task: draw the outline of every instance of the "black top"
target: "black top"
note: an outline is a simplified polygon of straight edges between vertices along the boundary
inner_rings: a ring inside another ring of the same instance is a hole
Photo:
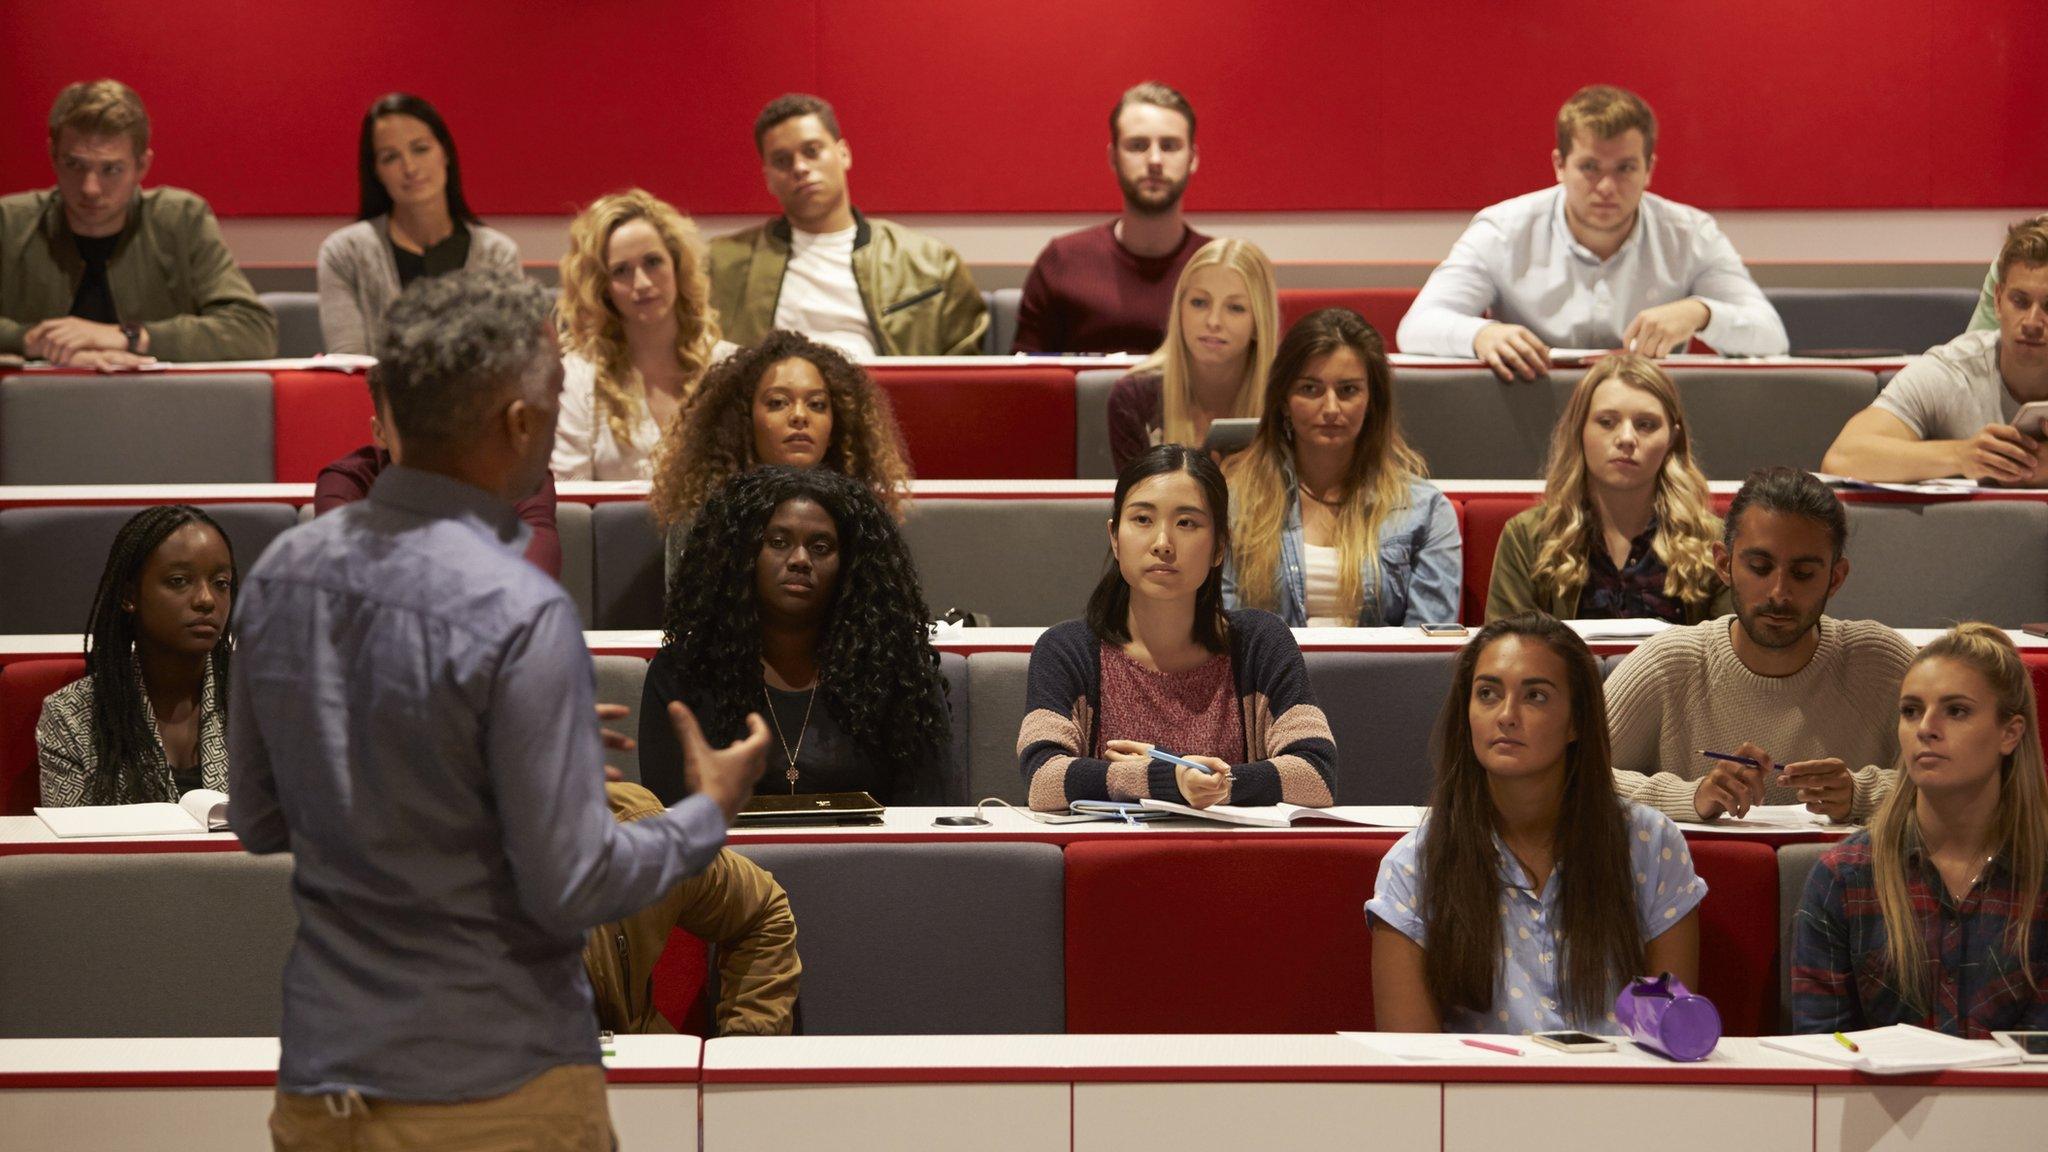
[[[76,246],[86,269],[74,297],[69,315],[100,323],[119,324],[119,319],[108,278],[108,263],[121,237],[117,234],[99,237],[73,236]]]
[[[784,745],[796,752],[795,794],[866,791],[883,804],[916,802],[911,795],[898,796],[891,773],[871,763],[847,735],[823,700],[810,707],[813,690],[790,692],[768,688],[774,718],[763,712],[770,730],[766,769],[754,788],[757,795],[786,795],[792,791]],[[639,722],[638,747],[641,783],[670,807],[688,794],[681,751],[667,717],[667,704],[678,699],[695,710],[697,694],[681,675],[673,647],[664,646],[651,660],[644,683]],[[741,734],[705,733],[715,747]]]
[[[453,232],[445,239],[416,255],[392,243],[392,249],[401,288],[409,286],[416,280],[423,277],[434,277],[461,270],[466,264],[470,249],[471,237],[467,226],[458,221]]]

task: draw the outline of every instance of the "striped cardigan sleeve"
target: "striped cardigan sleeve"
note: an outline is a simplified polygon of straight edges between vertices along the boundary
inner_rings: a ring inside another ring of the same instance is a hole
[[[1337,750],[1326,716],[1315,702],[1304,659],[1288,628],[1275,616],[1257,609],[1230,613],[1238,664],[1237,674],[1248,752],[1257,759],[1234,767],[1230,803],[1238,805],[1292,804],[1316,807],[1333,805]]]
[[[1106,760],[1087,756],[1099,694],[1099,669],[1094,641],[1085,623],[1076,619],[1047,630],[1033,647],[1027,674],[1026,711],[1018,739],[1018,756],[1031,808],[1040,811],[1061,811],[1076,799],[1110,799],[1110,766]]]

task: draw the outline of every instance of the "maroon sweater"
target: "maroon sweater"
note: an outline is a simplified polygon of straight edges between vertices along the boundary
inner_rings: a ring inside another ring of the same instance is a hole
[[[1052,239],[1035,261],[1023,289],[1013,351],[1060,353],[1152,352],[1163,342],[1175,287],[1184,264],[1211,239],[1188,228],[1178,249],[1161,257],[1137,257],[1115,239],[1113,221]]]
[[[371,445],[367,445],[325,466],[315,481],[314,507],[316,516],[365,498],[379,473],[391,463],[388,453]],[[552,474],[547,474],[536,494],[515,505],[518,516],[534,530],[524,555],[528,560],[551,576],[560,579],[562,555],[556,523],[557,494]]]

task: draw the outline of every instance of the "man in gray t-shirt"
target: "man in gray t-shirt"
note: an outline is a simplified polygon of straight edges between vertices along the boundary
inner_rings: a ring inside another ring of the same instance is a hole
[[[1916,481],[1951,475],[2012,486],[2048,485],[2048,439],[2038,421],[2017,419],[2024,404],[2048,400],[2048,217],[2012,225],[1996,266],[1996,330],[1971,331],[1913,361],[1891,381],[1872,405],[1849,421],[1823,459],[1823,471],[1873,481]]]

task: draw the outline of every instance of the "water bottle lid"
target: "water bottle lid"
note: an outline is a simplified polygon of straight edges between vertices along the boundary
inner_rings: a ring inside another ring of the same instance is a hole
[[[1711,1002],[1703,997],[1692,995],[1675,999],[1663,1014],[1658,1027],[1659,1038],[1665,1051],[1673,1058],[1684,1061],[1702,1060],[1715,1049],[1722,1032],[1722,1024],[1717,1010]]]

